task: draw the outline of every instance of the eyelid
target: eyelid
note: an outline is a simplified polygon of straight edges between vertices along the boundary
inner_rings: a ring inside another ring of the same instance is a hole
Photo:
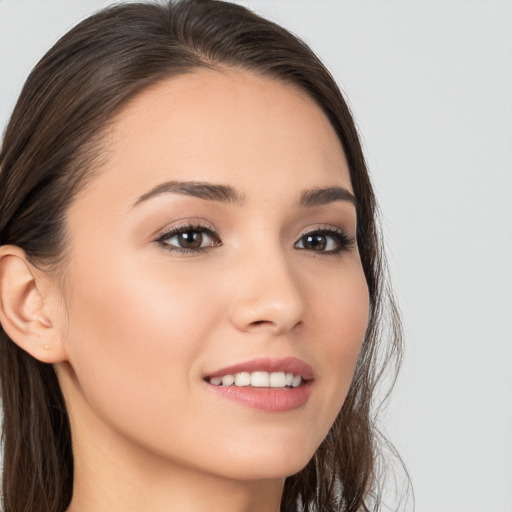
[[[205,231],[213,233],[220,237],[218,229],[214,225],[202,218],[192,218],[188,219],[182,219],[175,221],[156,231],[151,238],[155,241],[164,238],[172,233],[180,230],[184,231],[189,230],[194,230]]]
[[[350,232],[340,226],[331,224],[321,223],[323,224],[312,225],[305,227],[307,228],[302,229],[297,238],[297,241],[304,236],[312,233],[321,232],[328,232],[340,234],[350,239],[355,239],[354,235],[349,234]]]

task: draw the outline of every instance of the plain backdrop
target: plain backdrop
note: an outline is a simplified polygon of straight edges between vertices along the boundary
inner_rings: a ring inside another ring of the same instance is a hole
[[[407,349],[402,372],[384,419],[385,427],[406,462],[414,486],[417,512],[512,512],[512,2],[505,0],[249,0],[240,2],[282,24],[305,39],[329,67],[348,98],[363,138],[368,162],[380,202],[393,282],[403,314]],[[96,0],[0,0],[0,125],[3,130],[23,82],[31,68],[56,39],[87,14],[111,2]]]

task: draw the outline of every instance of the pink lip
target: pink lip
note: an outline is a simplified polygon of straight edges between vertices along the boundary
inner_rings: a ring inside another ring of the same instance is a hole
[[[279,372],[292,373],[295,375],[300,375],[304,380],[309,381],[313,379],[313,371],[310,365],[297,358],[290,357],[288,358],[275,359],[269,358],[258,358],[254,359],[217,370],[207,375],[208,378],[217,377],[221,377],[225,375],[233,375],[237,373],[246,372],[262,371],[267,372]]]
[[[217,386],[210,384],[204,379],[209,389],[221,396],[245,406],[268,412],[287,412],[303,406],[307,401],[313,389],[313,371],[310,365],[296,358],[273,359],[265,358],[258,358],[249,361],[226,367],[209,374],[206,378],[218,377],[230,374],[231,375],[242,372],[252,372],[256,371],[292,373],[301,376],[304,382],[296,388],[262,388],[227,386]]]
[[[270,388],[261,388],[241,387],[231,386],[227,387],[208,384],[209,389],[223,397],[236,402],[242,405],[268,412],[285,412],[297,409],[306,403],[313,389],[313,382],[309,381],[295,388],[286,389]]]

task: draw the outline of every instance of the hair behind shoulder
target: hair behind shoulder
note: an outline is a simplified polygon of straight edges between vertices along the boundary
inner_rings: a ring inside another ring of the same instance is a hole
[[[140,92],[162,80],[204,68],[232,67],[249,70],[298,87],[309,95],[327,115],[345,151],[357,205],[357,241],[370,295],[370,320],[352,385],[341,411],[327,437],[309,464],[300,472],[287,478],[281,510],[358,512],[378,508],[376,465],[378,453],[372,397],[385,368],[398,369],[401,350],[400,321],[389,289],[377,223],[377,207],[352,115],[331,75],[307,45],[286,30],[240,6],[215,0],[184,0],[180,2],[119,4],[101,11],[72,28],[42,59],[28,77],[7,128],[0,155],[0,245],[11,244],[21,247],[33,263],[50,272],[66,262],[65,213],[76,194],[94,175],[95,164],[102,153],[102,136],[117,114]],[[0,330],[0,367],[3,410],[4,469],[2,485],[5,512],[65,512],[73,491],[73,461],[70,427],[65,403],[53,368],[32,358],[17,346]],[[389,322],[390,341],[383,339],[381,329],[386,318]]]

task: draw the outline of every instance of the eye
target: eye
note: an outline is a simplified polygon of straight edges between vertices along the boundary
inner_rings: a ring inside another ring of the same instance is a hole
[[[330,254],[338,254],[354,246],[355,242],[354,238],[349,236],[342,229],[331,227],[329,227],[309,232],[300,237],[294,246],[298,249]]]
[[[170,251],[176,251],[186,253],[201,252],[210,247],[214,247],[222,245],[220,239],[213,229],[209,227],[200,225],[190,225],[177,226],[171,229],[160,236],[156,241],[160,245]]]

